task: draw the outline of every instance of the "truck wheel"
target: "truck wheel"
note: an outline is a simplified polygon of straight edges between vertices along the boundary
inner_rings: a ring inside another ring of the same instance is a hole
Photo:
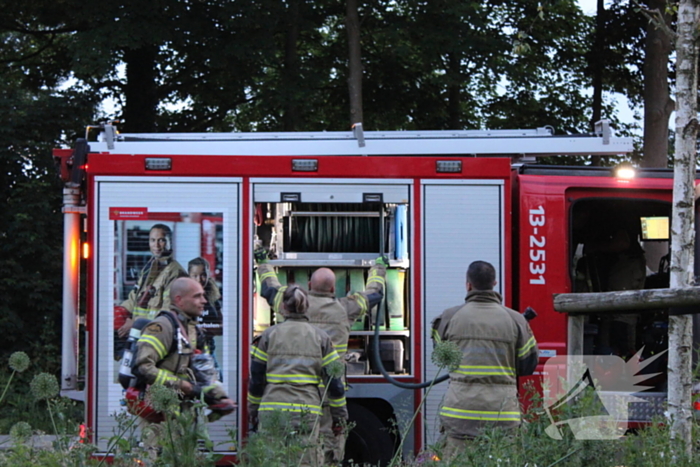
[[[394,440],[389,432],[390,428],[384,425],[377,416],[361,405],[348,403],[349,423],[355,423],[352,429],[348,434],[346,444],[344,465],[360,465],[383,466],[388,465],[394,455]]]

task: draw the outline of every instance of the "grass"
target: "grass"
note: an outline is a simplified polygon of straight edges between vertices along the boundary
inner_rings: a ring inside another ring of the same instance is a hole
[[[528,467],[655,467],[659,466],[688,467],[697,465],[697,461],[682,454],[683,450],[671,440],[668,424],[661,420],[635,433],[631,433],[614,440],[577,440],[570,431],[564,431],[561,440],[554,440],[545,433],[550,421],[543,409],[543,401],[533,390],[529,395],[532,402],[519,429],[513,431],[487,430],[479,439],[469,442],[462,454],[451,460],[442,459],[443,447],[439,444],[428,446],[414,457],[406,458],[395,457],[390,464],[395,467],[455,467],[459,466]],[[4,380],[0,409],[12,401],[9,385],[25,385],[25,396],[35,408],[25,420],[14,423],[9,431],[11,435],[11,446],[0,451],[0,465],[75,467],[100,467],[107,462],[93,457],[97,446],[76,441],[77,424],[69,415],[74,408],[57,395],[58,386],[54,376],[40,373],[29,380],[15,368],[11,368],[13,375]],[[136,426],[138,418],[125,413],[117,414],[118,429],[108,443],[113,466],[205,467],[215,465],[219,457],[211,453],[214,447],[206,435],[205,424],[200,418],[201,410],[182,410],[176,393],[164,388],[156,388],[152,395],[153,402],[167,417],[155,437],[160,456],[151,458],[138,441]],[[288,414],[280,412],[269,418],[261,432],[250,434],[239,451],[239,465],[243,467],[266,467],[299,466],[305,452],[319,448],[320,441],[312,441],[301,433],[316,429],[316,421],[310,421],[307,430],[294,424]],[[44,412],[48,425],[57,437],[52,449],[38,449],[31,444],[31,436],[41,433],[32,417],[35,412]],[[576,406],[566,406],[560,416],[564,418],[574,417]],[[441,367],[450,367],[448,358],[435,361]],[[237,434],[232,431],[230,435],[234,444],[238,443]],[[698,439],[697,426],[694,426],[694,439]]]

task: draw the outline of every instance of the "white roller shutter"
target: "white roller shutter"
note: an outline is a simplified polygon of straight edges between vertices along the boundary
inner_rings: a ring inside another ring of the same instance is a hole
[[[432,320],[447,308],[463,303],[466,295],[466,270],[471,261],[480,260],[489,262],[496,267],[499,291],[503,283],[504,263],[504,218],[503,181],[423,181],[423,199],[424,213],[422,226],[423,252],[423,306],[424,373],[423,377],[426,382],[436,377],[437,367],[430,361],[433,347],[430,334]],[[425,408],[425,436],[424,445],[429,445],[437,441],[439,422],[437,415],[442,399],[446,392],[448,383],[443,383],[432,388],[427,398]]]
[[[117,424],[113,415],[124,410],[122,386],[117,382],[118,364],[113,358],[114,351],[113,308],[120,303],[119,293],[115,293],[115,283],[119,281],[118,271],[124,266],[121,253],[126,242],[115,233],[116,221],[110,219],[110,208],[146,208],[149,213],[181,213],[183,223],[174,224],[174,237],[175,257],[186,270],[191,255],[199,256],[197,249],[201,242],[201,231],[196,224],[187,225],[188,214],[220,213],[223,219],[223,304],[224,324],[221,353],[224,385],[232,400],[238,400],[238,389],[241,385],[239,336],[240,316],[240,252],[241,236],[239,224],[240,210],[240,179],[164,178],[96,177],[96,214],[92,228],[96,230],[94,250],[97,254],[93,286],[95,314],[91,375],[93,386],[95,437],[100,448],[105,449],[109,438],[114,435]],[[229,447],[220,443],[230,439],[226,429],[238,429],[237,412],[209,425],[209,432],[218,450],[228,451]],[[144,221],[144,225],[157,223]]]

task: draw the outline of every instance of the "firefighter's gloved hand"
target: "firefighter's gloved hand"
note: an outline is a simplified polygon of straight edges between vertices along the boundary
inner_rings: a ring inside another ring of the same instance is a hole
[[[218,383],[208,384],[200,383],[198,382],[192,386],[192,392],[188,395],[195,400],[203,398],[204,402],[209,406],[217,404],[216,393],[215,389],[220,386]]]
[[[225,398],[217,400],[215,403],[207,405],[207,408],[212,411],[207,417],[208,421],[211,422],[215,421],[226,415],[232,413],[236,408],[236,403],[231,400],[232,399]]]
[[[268,250],[263,247],[259,247],[254,250],[254,258],[257,264],[264,264],[268,262],[268,254],[269,254]]]
[[[389,258],[385,255],[381,255],[375,260],[375,264],[378,265],[386,267],[390,266],[389,265]]]
[[[334,435],[334,436],[338,436],[342,434],[346,426],[346,421],[343,419],[334,419],[333,422],[332,427],[332,431]]]

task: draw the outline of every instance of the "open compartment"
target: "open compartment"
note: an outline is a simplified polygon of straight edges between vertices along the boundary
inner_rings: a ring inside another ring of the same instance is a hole
[[[254,244],[266,248],[270,255],[270,262],[275,268],[281,284],[296,284],[308,289],[308,282],[314,271],[321,267],[332,269],[336,277],[336,298],[364,290],[369,270],[379,255],[385,255],[389,260],[384,299],[361,319],[352,324],[347,356],[349,375],[368,375],[376,373],[372,363],[370,342],[375,323],[379,323],[381,339],[400,339],[398,347],[407,348],[411,332],[410,306],[409,209],[407,186],[367,186],[357,187],[338,185],[284,185],[275,187],[264,185],[255,187],[253,204]],[[260,284],[256,274],[256,298],[254,302],[254,333],[258,333],[279,321],[279,317],[274,315],[264,298],[257,296]],[[386,360],[385,367],[395,374],[406,374],[411,367],[407,351],[392,353],[392,359]]]

